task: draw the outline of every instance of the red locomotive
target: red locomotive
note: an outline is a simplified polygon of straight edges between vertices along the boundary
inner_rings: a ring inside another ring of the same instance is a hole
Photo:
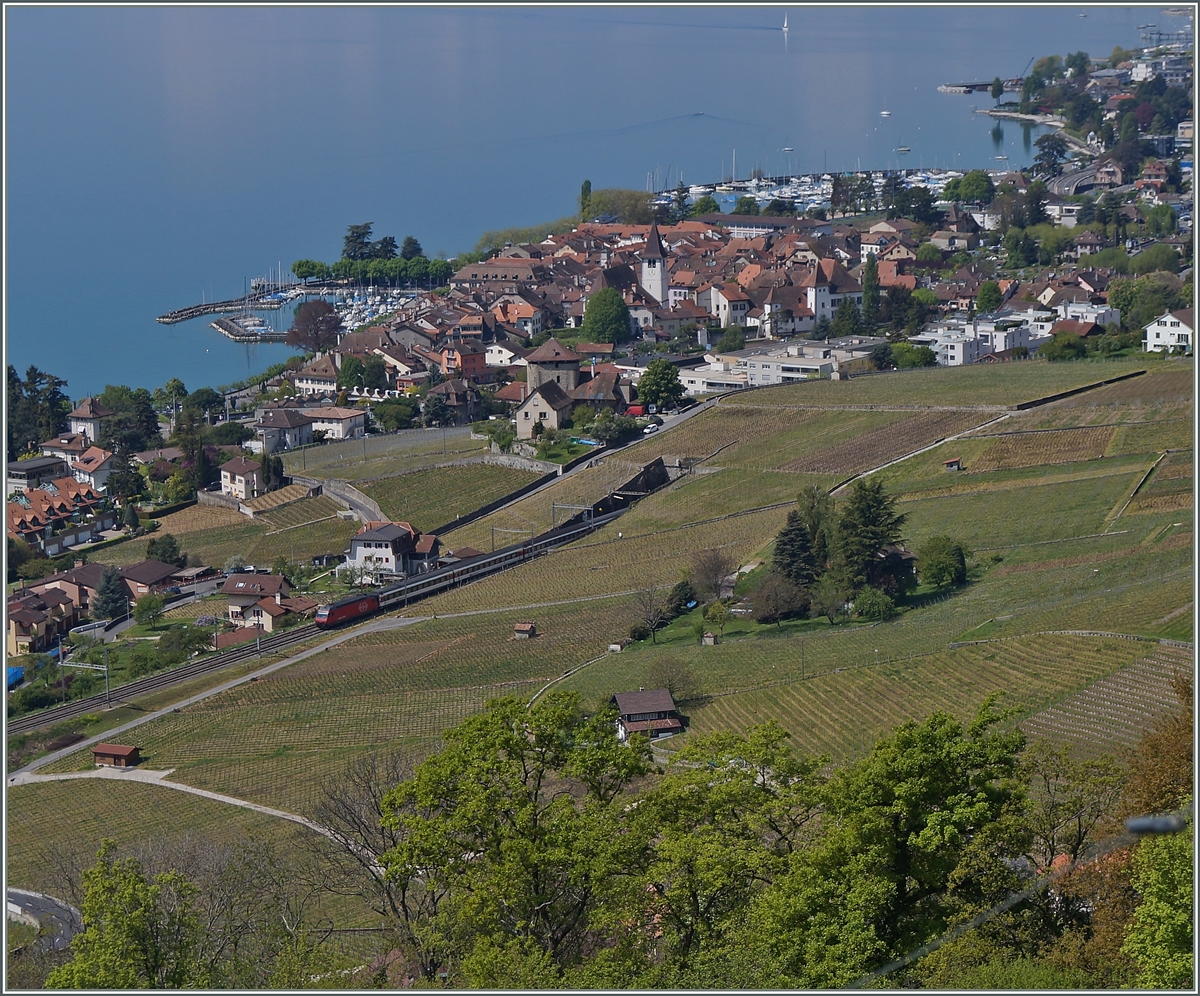
[[[318,628],[327,629],[367,616],[379,610],[380,602],[378,594],[364,594],[344,598],[328,605],[320,606],[317,611],[315,621]]]

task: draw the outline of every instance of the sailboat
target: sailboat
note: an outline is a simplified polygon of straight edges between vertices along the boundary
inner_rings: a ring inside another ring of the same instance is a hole
[[[905,154],[911,151],[909,147],[903,143],[903,136],[901,135],[900,145],[893,150],[899,154]]]
[[[786,37],[789,29],[788,26],[788,17],[785,12],[785,17],[783,25],[782,30]]]
[[[880,117],[890,117],[891,114],[890,110],[885,109],[880,111]]]

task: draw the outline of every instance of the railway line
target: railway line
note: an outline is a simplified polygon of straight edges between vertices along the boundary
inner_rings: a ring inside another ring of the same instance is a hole
[[[333,625],[362,619],[379,611],[390,611],[513,567],[554,550],[597,529],[619,517],[626,509],[620,508],[603,514],[580,513],[579,521],[570,522],[523,543],[519,543],[471,561],[393,583],[360,594],[348,601],[359,602],[377,600],[368,611],[341,618]],[[310,623],[217,654],[197,659],[168,671],[138,679],[119,686],[108,695],[100,693],[7,721],[6,734],[26,733],[108,708],[111,701],[124,702],[309,640],[327,628]]]

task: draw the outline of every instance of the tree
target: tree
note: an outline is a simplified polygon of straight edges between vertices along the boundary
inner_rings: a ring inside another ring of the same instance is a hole
[[[425,254],[418,240],[410,234],[403,239],[400,251],[400,257],[407,261],[419,257],[423,257]]]
[[[895,615],[895,604],[891,597],[883,591],[868,586],[856,595],[854,599],[854,611],[859,618],[869,621],[877,621],[881,622],[891,618]]]
[[[153,625],[161,618],[165,601],[161,595],[151,593],[142,596],[134,605],[134,618],[139,625]]]
[[[684,659],[674,656],[668,656],[657,659],[649,670],[649,688],[667,688],[676,704],[695,699],[699,693],[698,681],[694,672]]]
[[[733,352],[743,349],[745,346],[745,335],[743,330],[738,327],[730,327],[722,331],[723,333],[716,346],[716,352],[720,353]]]
[[[145,479],[133,467],[127,455],[113,455],[112,466],[106,485],[106,490],[109,495],[126,501],[127,505],[130,498],[142,494],[145,486]]]
[[[439,393],[435,394],[431,393],[426,398],[423,405],[423,412],[422,416],[425,427],[433,427],[454,425],[455,417],[447,402],[444,394]]]
[[[222,411],[225,406],[224,396],[209,387],[201,387],[187,396],[183,402],[183,407],[205,414]]]
[[[863,303],[862,308],[862,323],[867,331],[873,333],[878,322],[880,303],[880,293],[878,275],[878,267],[875,254],[869,254],[863,267],[862,274]]]
[[[344,356],[339,368],[336,382],[339,389],[348,390],[357,387],[361,388],[365,386],[365,371],[363,362],[355,356]]]
[[[756,216],[760,213],[757,201],[753,196],[745,195],[738,198],[734,205],[731,213],[735,215],[743,215]]]
[[[880,478],[858,478],[851,486],[848,495],[841,507],[838,526],[841,553],[848,580],[855,589],[867,584],[873,574],[872,567],[883,547],[900,542],[902,529],[907,517],[898,511],[895,497],[887,494]]]
[[[1039,179],[1030,183],[1025,192],[1025,207],[1028,226],[1036,225],[1046,221],[1045,205],[1048,194],[1048,189],[1043,181]]]
[[[730,619],[730,614],[724,603],[718,600],[713,602],[706,610],[704,614],[704,619],[707,625],[718,630],[719,634],[723,637],[723,632]]]
[[[964,175],[959,182],[958,191],[960,200],[972,203],[986,204],[990,203],[996,193],[993,181],[986,171],[980,170],[973,170]]]
[[[1080,359],[1087,355],[1087,345],[1081,337],[1073,333],[1067,332],[1061,332],[1054,335],[1049,343],[1041,347],[1039,351],[1041,356],[1050,361],[1059,361]]]
[[[829,339],[832,332],[832,324],[827,315],[822,314],[817,320],[811,333],[811,339],[818,341],[824,341]]]
[[[1003,302],[999,284],[994,281],[986,281],[980,286],[977,296],[976,305],[978,312],[989,313],[998,310]]]
[[[611,287],[605,287],[595,293],[587,302],[581,332],[584,337],[593,342],[618,344],[626,342],[632,337],[631,322],[629,311],[619,291]]]
[[[935,587],[941,588],[964,583],[967,577],[966,552],[962,544],[943,534],[932,537],[923,544],[918,554],[917,568],[918,574],[922,581]]]
[[[897,342],[892,344],[892,358],[895,365],[898,369],[907,369],[937,366],[937,356],[931,348],[924,346],[913,346],[904,342]]]
[[[598,190],[593,190],[589,199],[589,217],[594,218],[603,218],[607,216],[616,223],[638,225],[650,223],[654,218],[651,202],[653,196],[650,192],[615,188],[605,188]]]
[[[115,859],[115,842],[105,838],[98,853],[98,863],[84,874],[83,929],[71,942],[72,961],[51,972],[46,981],[49,988],[91,989],[182,988],[206,987],[208,979],[195,955],[201,943],[201,926],[196,903],[197,888],[178,873],[166,872],[148,879],[135,858]]]
[[[776,538],[772,567],[799,589],[804,589],[811,585],[819,572],[813,550],[813,539],[804,515],[798,510],[791,510],[785,524]]]
[[[1066,156],[1068,147],[1065,139],[1058,132],[1052,132],[1038,138],[1035,144],[1039,150],[1034,162],[1035,171],[1041,176],[1050,177],[1056,177],[1062,174],[1062,163]]]
[[[7,419],[7,443],[10,462],[28,451],[37,452],[41,441],[51,438],[66,430],[71,403],[62,390],[68,385],[65,380],[44,372],[33,366],[28,367],[23,381],[18,377],[15,368],[8,366]]]
[[[638,590],[634,596],[635,605],[640,621],[649,632],[652,642],[656,643],[656,631],[665,618],[667,601],[666,596],[656,587],[652,585]]]
[[[664,358],[650,361],[637,383],[638,401],[663,408],[678,402],[683,397],[685,389],[679,378],[677,368]]]
[[[890,369],[894,364],[891,345],[887,343],[883,343],[874,347],[871,353],[871,361],[876,370],[883,370]]]
[[[164,534],[163,536],[151,538],[147,544],[146,553],[147,559],[153,559],[182,568],[186,566],[187,554],[179,549],[178,542],[175,536],[171,534]]]
[[[693,556],[689,575],[700,595],[720,598],[725,579],[736,570],[737,564],[732,555],[724,548],[709,548],[700,551]]]
[[[696,218],[704,215],[720,213],[721,209],[719,203],[710,195],[707,194],[702,196],[693,203],[690,212],[691,217]]]
[[[360,225],[350,225],[344,240],[342,259],[347,260],[361,260],[370,258],[370,250],[371,236],[373,223],[368,222]]]
[[[920,244],[917,249],[916,255],[918,262],[940,262],[943,258],[943,253],[941,249],[930,242]]]
[[[802,518],[810,539],[815,573],[820,574],[826,570],[837,542],[835,504],[829,492],[814,484],[805,487],[800,493],[797,500],[797,510]]]
[[[1003,96],[1004,90],[1003,83],[1000,77],[996,76],[993,81],[990,90],[990,95],[994,101],[998,101]]]
[[[1194,818],[1188,818],[1187,832],[1147,838],[1140,842],[1133,854],[1133,884],[1141,896],[1123,950],[1138,966],[1137,986],[1156,989],[1186,989],[1194,983],[1193,911],[1194,907],[1193,863],[1194,859]]]
[[[806,616],[811,602],[808,593],[796,585],[779,570],[772,568],[767,573],[758,588],[751,597],[755,620],[761,624],[775,623],[779,629],[781,620],[797,616]]]
[[[810,590],[812,615],[826,617],[832,626],[844,611],[849,594],[848,588],[836,575],[834,571],[828,571],[820,577]]]
[[[859,334],[862,329],[861,317],[858,306],[852,298],[844,297],[838,305],[831,327],[831,336],[839,338]]]
[[[223,571],[227,574],[237,573],[243,569],[246,565],[245,557],[240,554],[233,554],[226,559],[223,566]]]
[[[96,619],[112,619],[125,612],[128,601],[128,590],[120,571],[115,567],[110,565],[105,567],[97,587],[96,595],[91,604],[92,615]]]
[[[592,186],[591,181],[585,179],[582,184],[579,198],[580,208],[580,217],[581,221],[587,221],[589,216],[589,204],[592,192]]]
[[[341,319],[334,307],[324,300],[305,301],[296,310],[292,328],[287,331],[285,342],[290,346],[309,352],[321,353],[326,352],[336,346],[342,327]]]

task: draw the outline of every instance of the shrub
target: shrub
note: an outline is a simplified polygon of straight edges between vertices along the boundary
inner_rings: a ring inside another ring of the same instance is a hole
[[[855,597],[854,610],[856,615],[865,620],[884,620],[892,618],[895,614],[895,605],[891,597],[876,588],[866,587]]]
[[[636,623],[629,629],[629,636],[632,641],[643,641],[651,636],[651,631],[647,625],[640,623]]]

